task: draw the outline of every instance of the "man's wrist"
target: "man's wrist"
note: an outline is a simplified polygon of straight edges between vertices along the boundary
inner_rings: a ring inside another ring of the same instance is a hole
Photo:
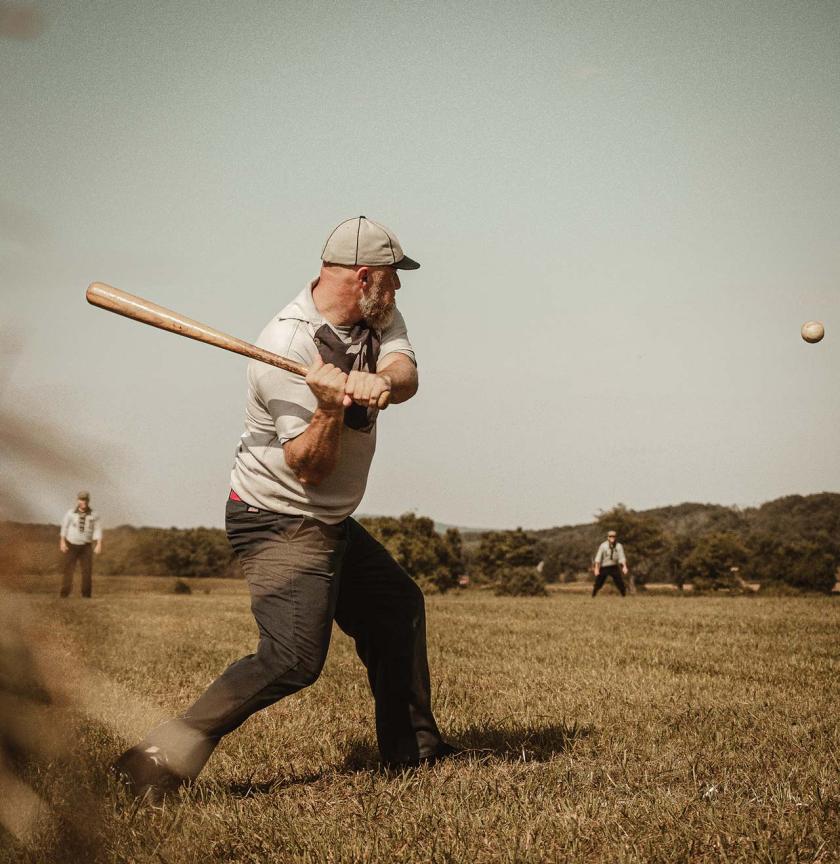
[[[329,418],[342,418],[345,410],[343,405],[337,406],[324,406],[319,404],[317,411],[322,415]]]

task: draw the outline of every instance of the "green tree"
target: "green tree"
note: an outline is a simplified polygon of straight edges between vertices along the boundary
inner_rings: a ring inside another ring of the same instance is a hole
[[[766,503],[751,513],[751,522],[755,531],[784,540],[808,540],[820,543],[830,553],[840,558],[840,493],[821,493],[808,496],[795,495],[788,496]]]
[[[544,575],[534,566],[513,566],[502,570],[499,574],[494,586],[494,594],[501,596],[543,596],[547,594]]]
[[[835,583],[839,557],[833,550],[831,540],[827,537],[814,540],[782,538],[774,534],[756,533],[749,538],[750,559],[748,569],[749,576],[769,585],[781,583],[797,590],[830,593]]]
[[[418,583],[424,591],[436,591],[443,592],[457,585],[458,577],[465,572],[464,555],[459,531],[451,527],[442,535],[437,532],[432,519],[407,513],[398,518],[390,517],[371,517],[360,520],[365,528],[388,549],[395,559]]]
[[[133,556],[142,561],[146,573],[187,578],[222,577],[232,575],[233,553],[223,531],[216,529],[201,528],[183,529],[166,529],[152,529],[143,533],[143,538],[135,549]]]
[[[565,562],[563,553],[560,547],[555,546],[547,546],[543,559],[542,577],[548,583],[553,583],[567,580],[567,573],[563,566]]]
[[[466,572],[466,561],[460,531],[456,528],[448,528],[443,535],[443,556],[442,565],[446,572],[445,579],[447,587],[458,584],[458,579]]]
[[[719,590],[740,590],[742,583],[734,568],[741,568],[748,557],[748,550],[739,536],[733,532],[712,532],[699,538],[684,564],[686,575],[691,580],[696,591]]]
[[[491,531],[482,535],[478,548],[473,557],[476,582],[496,582],[507,569],[518,567],[536,567],[541,559],[541,547],[535,538],[519,527],[513,531]]]
[[[695,537],[688,535],[666,535],[665,546],[661,559],[669,578],[673,582],[682,590],[687,577],[685,563],[693,551],[696,544]]]

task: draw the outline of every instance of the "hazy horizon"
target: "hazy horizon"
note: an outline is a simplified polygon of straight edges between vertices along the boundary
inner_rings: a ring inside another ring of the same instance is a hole
[[[514,530],[524,526],[518,525],[496,526],[490,527],[441,522],[431,514],[416,513],[417,516],[429,516],[435,523],[436,530],[440,532],[449,528],[456,528],[461,531],[478,533],[499,530]],[[721,504],[714,502],[683,501],[668,505],[658,505],[639,511],[645,513],[671,507],[678,508],[687,505],[701,507],[715,507],[720,506],[737,509],[743,511],[754,509],[780,499],[776,498],[753,505],[742,506]],[[126,527],[137,529],[167,529],[171,528],[182,529],[193,527],[221,527],[210,525],[196,525],[180,526],[176,525],[120,523],[105,526],[104,530]],[[537,532],[562,528],[572,528],[596,523],[597,512],[591,519],[572,523],[538,526],[526,529]],[[400,513],[386,514],[357,511],[353,516],[358,519],[398,517],[412,511],[404,511]],[[54,521],[37,522],[11,519],[5,520],[11,522],[18,521],[25,524],[45,525],[59,527],[62,513]],[[822,492],[808,493],[804,496],[824,494],[840,494],[831,490],[822,490]],[[616,502],[615,506],[624,505],[624,502]],[[796,495],[800,493],[789,493],[789,495]]]
[[[29,457],[12,450],[3,458],[2,482],[28,499],[28,519],[57,522],[80,488],[89,488],[106,525],[219,526],[245,405],[245,360],[87,307],[83,290],[93,280],[103,280],[248,340],[317,273],[321,245],[335,223],[361,212],[392,227],[421,270],[405,274],[398,300],[419,358],[420,393],[380,416],[378,450],[360,512],[393,515],[411,511],[460,526],[539,528],[582,523],[619,502],[640,510],[692,501],[749,507],[786,495],[840,490],[838,373],[840,369],[840,3],[629,3],[611,7],[584,3],[480,4],[185,2],[174,4],[45,0],[27,5],[41,15],[41,26],[0,38],[0,148],[0,281],[5,302],[0,410],[24,428]],[[818,346],[803,343],[798,328],[809,318],[825,321],[827,336]],[[57,478],[33,455],[41,444],[70,465]]]

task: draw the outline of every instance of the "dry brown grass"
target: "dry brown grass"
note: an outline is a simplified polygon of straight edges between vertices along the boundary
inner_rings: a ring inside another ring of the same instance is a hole
[[[84,602],[37,595],[31,602],[63,632],[69,653],[86,658],[101,683],[99,693],[79,699],[74,731],[76,764],[23,768],[24,779],[59,810],[73,782],[96,801],[103,860],[175,862],[502,861],[836,861],[840,855],[840,601],[830,598],[728,598],[584,596],[561,592],[544,600],[500,599],[477,592],[429,599],[430,653],[439,722],[449,738],[474,750],[468,758],[394,776],[377,769],[370,697],[350,641],[337,632],[324,674],[314,687],[256,716],[225,740],[197,784],[159,811],[132,807],[105,777],[105,765],[143,727],[180,710],[230,661],[253,648],[255,632],[242,583],[228,583],[227,590],[188,596],[113,591]],[[29,850],[8,840],[2,850],[7,860],[42,861],[58,847],[47,827]]]

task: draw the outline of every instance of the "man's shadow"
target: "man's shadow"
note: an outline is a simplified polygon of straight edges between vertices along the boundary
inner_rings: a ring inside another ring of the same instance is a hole
[[[557,755],[570,751],[576,742],[594,735],[596,730],[592,725],[534,720],[529,724],[517,727],[506,724],[490,725],[475,724],[465,728],[452,736],[451,742],[462,751],[456,756],[446,759],[444,764],[509,762],[520,763],[547,762]],[[367,738],[358,738],[350,740],[345,757],[339,765],[308,774],[292,776],[280,776],[265,782],[236,782],[227,787],[233,797],[249,797],[276,792],[290,787],[313,784],[326,778],[365,772],[373,772],[394,775],[417,769],[411,768],[397,770],[384,768],[375,744]]]
[[[526,762],[545,762],[557,755],[571,750],[577,741],[585,739],[595,734],[595,728],[590,725],[583,725],[573,722],[553,721],[547,718],[536,718],[526,725],[514,726],[503,724],[492,726],[472,725],[457,735],[459,745],[478,755],[483,754],[489,761]]]

